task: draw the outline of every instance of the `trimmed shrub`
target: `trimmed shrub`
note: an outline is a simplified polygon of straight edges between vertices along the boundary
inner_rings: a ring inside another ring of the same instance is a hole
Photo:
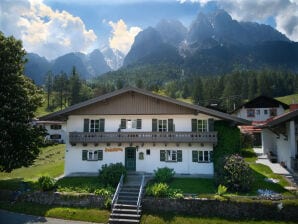
[[[95,195],[98,195],[103,197],[105,201],[104,202],[105,208],[109,208],[111,205],[113,193],[114,190],[111,188],[103,188],[99,189],[96,189],[94,192]]]
[[[250,190],[253,182],[252,173],[249,167],[249,166],[240,155],[236,154],[235,155],[227,156],[225,160],[222,172],[220,176],[221,185],[222,184],[226,186],[232,191],[246,192]]]
[[[155,182],[168,183],[170,182],[175,174],[174,169],[171,169],[167,167],[163,167],[165,168],[159,168],[156,170],[154,170],[154,180]]]
[[[111,164],[107,165],[107,164],[102,165],[102,167],[99,171],[99,177],[100,181],[103,186],[109,186],[116,187],[119,181],[122,174],[124,174],[124,178],[126,175],[126,170],[122,163],[117,163],[115,164]]]
[[[42,176],[38,178],[38,186],[41,190],[45,191],[49,191],[55,188],[56,186],[56,180],[53,178],[49,176]]]

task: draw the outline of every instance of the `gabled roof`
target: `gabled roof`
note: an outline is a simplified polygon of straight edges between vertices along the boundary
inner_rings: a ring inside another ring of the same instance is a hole
[[[232,121],[238,124],[249,124],[252,122],[225,113],[213,110],[208,108],[179,101],[175,99],[168,97],[163,96],[141,89],[133,87],[128,87],[109,93],[105,94],[89,100],[79,103],[62,110],[40,117],[40,120],[59,120],[64,117],[65,118],[73,112],[77,110],[100,102],[104,102],[110,98],[126,93],[131,92],[137,93],[157,99],[163,101],[187,108],[193,110],[197,112],[216,117],[222,119]]]
[[[280,105],[285,109],[289,109],[289,107],[288,105],[273,98],[262,95],[261,95],[245,103],[238,107],[233,111],[232,112],[233,114],[236,110],[237,111],[243,107],[246,108],[272,108],[279,107]]]
[[[273,118],[272,119],[262,126],[260,127],[262,128],[273,127],[278,125],[284,123],[293,119],[298,119],[298,110],[296,110],[286,113],[280,115]]]

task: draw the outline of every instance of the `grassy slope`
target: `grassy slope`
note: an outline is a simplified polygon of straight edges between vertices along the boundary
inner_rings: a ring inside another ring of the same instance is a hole
[[[294,94],[290,95],[281,97],[277,97],[276,99],[282,102],[287,104],[298,103],[298,94]]]
[[[26,181],[31,182],[37,180],[40,176],[44,175],[48,175],[54,177],[62,175],[64,170],[64,160],[65,144],[60,144],[56,145],[42,148],[40,154],[32,166],[16,169],[9,173],[0,172],[0,188],[11,189],[16,189],[19,185],[20,181]]]

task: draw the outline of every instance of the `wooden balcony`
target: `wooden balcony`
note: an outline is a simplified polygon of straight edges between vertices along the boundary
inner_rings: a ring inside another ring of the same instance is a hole
[[[69,132],[69,142],[73,145],[79,143],[85,144],[88,143],[217,143],[217,132],[162,132],[164,133],[158,132],[92,132]]]

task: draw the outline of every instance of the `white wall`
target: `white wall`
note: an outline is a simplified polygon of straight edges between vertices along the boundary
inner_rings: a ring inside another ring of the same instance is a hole
[[[191,132],[191,118],[202,119],[207,119],[213,117],[202,114],[196,115],[155,115],[157,116],[151,115],[107,115],[103,116],[97,115],[73,115],[69,116],[67,123],[67,132],[83,132],[84,124],[84,118],[95,119],[105,118],[105,132],[117,132],[121,121],[121,119],[142,119],[142,129],[120,130],[124,132],[127,131],[152,132],[152,119],[174,119],[175,131],[180,131]]]
[[[48,135],[47,134],[46,139],[51,140],[50,137],[50,135],[58,134],[61,135],[61,141],[62,139],[65,144],[66,140],[66,123],[62,123],[64,124],[58,124],[61,125],[61,129],[51,129],[51,125],[53,124],[45,124],[44,127],[46,128]]]
[[[198,144],[190,146],[187,144],[181,144],[177,147],[176,144],[169,144],[166,146],[163,144],[156,144],[154,147],[152,143],[149,143],[142,146],[138,144],[139,147],[136,156],[136,171],[139,171],[153,173],[154,170],[161,167],[165,167],[173,168],[177,174],[200,174],[213,175],[214,171],[213,163],[202,163],[192,162],[192,150],[202,150],[213,151],[213,144],[206,144],[202,146]],[[92,144],[88,144],[87,146],[83,146],[80,144],[73,146],[67,144],[66,150],[65,161],[65,175],[68,175],[72,173],[83,172],[89,172],[93,173],[98,171],[103,164],[107,164],[120,162],[125,164],[125,147],[130,146],[127,144],[122,144],[120,147],[116,144],[111,144],[109,147],[105,144],[99,144],[97,147]],[[171,150],[169,149],[178,150],[182,150],[182,162],[166,162],[160,161],[160,150]],[[82,150],[103,150],[103,161],[82,161]],[[110,152],[106,152],[104,148],[122,148],[124,151]],[[142,160],[139,159],[139,155],[140,151],[144,153],[144,159]],[[150,149],[150,155],[146,155],[146,149]],[[132,146],[136,146],[136,144]]]
[[[268,129],[262,129],[262,147],[263,151],[265,154],[271,151],[276,154],[277,152],[276,135]]]

